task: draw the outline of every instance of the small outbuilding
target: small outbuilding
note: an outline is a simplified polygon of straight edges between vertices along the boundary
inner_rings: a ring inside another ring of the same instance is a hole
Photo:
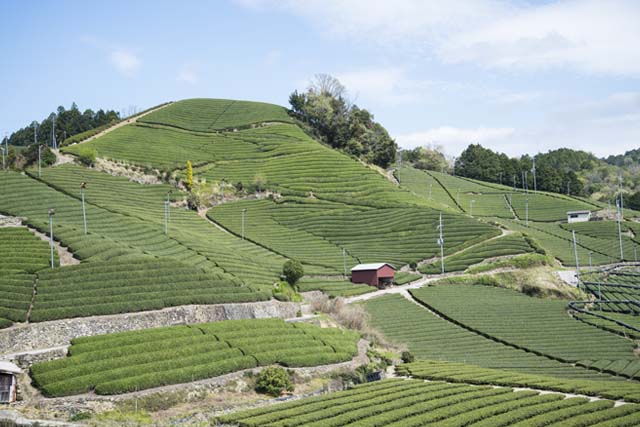
[[[364,283],[378,287],[384,287],[393,283],[396,269],[391,264],[385,263],[372,263],[370,264],[361,264],[357,265],[351,269],[351,281],[354,283]]]
[[[0,403],[11,403],[16,401],[17,397],[17,375],[21,374],[22,370],[14,364],[9,362],[0,361]]]
[[[590,221],[591,217],[591,212],[588,210],[581,210],[579,211],[571,211],[567,212],[567,222],[570,223],[582,222],[586,222]]]

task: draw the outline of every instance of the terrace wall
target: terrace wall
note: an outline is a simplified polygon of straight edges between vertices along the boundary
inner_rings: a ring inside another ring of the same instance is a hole
[[[166,326],[201,323],[229,320],[276,317],[281,318],[294,318],[300,309],[300,303],[281,302],[273,300],[250,303],[242,303],[211,305],[192,305],[166,308],[162,310],[59,320],[46,322],[17,325],[0,331],[0,355],[13,355],[38,350],[69,345],[72,338]]]

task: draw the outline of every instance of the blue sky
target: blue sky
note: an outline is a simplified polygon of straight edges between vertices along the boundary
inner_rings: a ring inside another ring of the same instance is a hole
[[[403,147],[440,143],[449,155],[457,155],[469,143],[475,142],[512,155],[541,152],[560,147],[581,148],[602,156],[640,147],[640,2],[633,0],[514,1],[462,0],[451,2],[420,0],[287,0],[86,2],[82,1],[29,1],[7,0],[0,2],[0,81],[2,85],[0,108],[0,131],[12,131],[46,115],[61,104],[67,106],[76,101],[81,108],[143,109],[165,101],[193,97],[214,97],[259,100],[286,105],[290,91],[304,88],[316,72],[334,74],[344,83],[357,104],[371,110]]]

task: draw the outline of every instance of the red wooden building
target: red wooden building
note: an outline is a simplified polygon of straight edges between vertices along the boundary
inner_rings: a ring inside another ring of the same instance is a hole
[[[391,264],[385,263],[372,263],[370,264],[361,264],[357,265],[351,269],[351,281],[354,283],[364,283],[378,287],[382,287],[393,284],[395,269]]]

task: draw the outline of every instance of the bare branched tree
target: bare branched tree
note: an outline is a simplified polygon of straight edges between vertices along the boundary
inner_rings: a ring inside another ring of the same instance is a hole
[[[318,94],[327,95],[337,98],[341,97],[346,98],[347,91],[344,85],[342,85],[338,79],[328,74],[316,74],[309,84],[309,90],[310,90]]]

